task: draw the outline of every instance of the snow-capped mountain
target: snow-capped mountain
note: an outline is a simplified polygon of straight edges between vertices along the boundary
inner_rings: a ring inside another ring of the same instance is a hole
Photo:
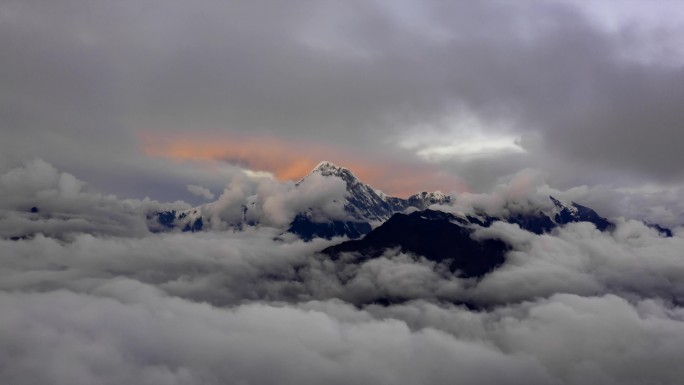
[[[353,239],[363,236],[395,215],[411,207],[424,211],[434,205],[447,205],[451,203],[451,196],[438,192],[421,192],[404,199],[390,196],[362,182],[347,168],[338,166],[330,162],[324,161],[317,165],[310,173],[295,184],[295,192],[311,177],[340,178],[345,184],[346,190],[342,204],[346,218],[322,216],[317,207],[309,207],[297,213],[285,230],[298,235],[303,239],[308,240],[319,237],[330,238],[337,236],[346,236]],[[550,196],[554,209],[528,212],[513,213],[505,217],[495,217],[486,213],[454,215],[460,219],[460,225],[487,227],[498,220],[519,225],[523,229],[539,234],[547,233],[559,226],[574,222],[591,222],[601,231],[609,230],[615,226],[607,219],[602,217],[592,209],[573,202],[567,203]],[[212,219],[203,217],[203,207],[197,207],[189,210],[178,212],[172,210],[153,213],[150,218],[150,229],[157,231],[167,231],[171,229],[178,229],[182,231],[202,231]],[[261,197],[257,195],[251,195],[246,197],[242,203],[238,202],[240,212],[228,226],[238,230],[244,226],[260,226],[257,214]],[[671,236],[671,230],[654,225],[651,226],[665,236]],[[430,219],[435,220],[434,211],[430,211]]]
[[[607,219],[600,216],[597,212],[590,208],[578,204],[574,202],[567,203],[553,197],[549,196],[554,205],[552,210],[540,210],[536,212],[522,213],[515,213],[503,218],[490,218],[490,221],[504,221],[510,223],[518,224],[521,228],[537,234],[547,233],[555,228],[569,223],[580,222],[591,222],[599,231],[604,231],[612,229],[615,225]]]
[[[342,179],[346,184],[347,193],[344,203],[345,210],[355,219],[368,222],[383,221],[387,219],[394,213],[403,210],[406,206],[406,202],[402,199],[390,197],[361,182],[349,169],[337,166],[330,162],[325,161],[320,163],[305,177],[296,184],[301,184],[304,180],[315,174],[319,174],[325,177],[334,177]]]
[[[405,199],[390,196],[360,181],[349,169],[325,161],[320,163],[305,177],[297,183],[297,186],[313,175],[317,174],[325,177],[340,178],[345,182],[347,192],[344,202],[344,209],[353,219],[349,221],[329,221],[325,222],[315,221],[306,213],[299,213],[287,231],[297,234],[304,239],[311,239],[315,237],[329,238],[342,235],[354,239],[371,231],[373,224],[380,224],[396,213],[401,212],[410,207],[416,207],[421,211],[434,204],[445,204],[451,202],[451,197],[440,192],[422,192]]]
[[[337,218],[321,218],[320,210],[315,207],[311,207],[297,214],[286,230],[301,236],[304,240],[319,237],[329,238],[342,235],[352,238],[357,238],[369,232],[374,225],[378,225],[388,219],[395,213],[404,211],[407,207],[415,207],[421,210],[435,204],[446,204],[451,201],[451,197],[440,192],[420,192],[406,199],[390,196],[362,182],[347,168],[338,166],[330,162],[322,161],[303,178],[295,183],[295,188],[300,188],[310,178],[317,176],[328,178],[339,178],[345,183],[346,189],[343,206],[348,218],[344,220]],[[202,231],[209,220],[202,217],[203,207],[197,207],[186,211],[177,211],[171,210],[154,213],[151,218],[150,229],[157,231],[167,231],[171,229],[179,229],[183,231]],[[259,200],[259,196],[253,195],[247,197],[241,206],[242,215],[229,225],[233,228],[260,225],[253,212]]]
[[[599,230],[603,231],[613,227],[614,225],[606,219],[597,214],[594,210],[576,203],[572,202],[568,204],[550,196],[550,198],[554,204],[556,209],[555,214],[553,218],[557,224],[561,225],[573,222],[580,222],[584,221],[593,223]]]
[[[421,192],[404,199],[390,196],[362,182],[347,168],[338,166],[328,161],[322,161],[309,174],[296,184],[299,184],[312,175],[319,174],[325,177],[336,177],[341,179],[346,183],[347,195],[344,204],[345,210],[358,220],[370,222],[381,222],[390,218],[394,213],[402,211],[409,207],[415,207],[422,210],[433,204],[445,204],[451,201],[451,197],[440,192]]]
[[[427,208],[432,205],[439,204],[447,204],[451,203],[451,196],[445,194],[440,191],[434,192],[422,192],[415,194],[411,196],[407,199],[407,206],[414,207],[422,210]]]

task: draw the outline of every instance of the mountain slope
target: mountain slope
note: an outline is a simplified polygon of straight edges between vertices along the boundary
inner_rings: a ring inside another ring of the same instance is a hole
[[[594,210],[571,201],[569,205],[549,195],[557,210],[554,219],[557,224],[562,225],[574,222],[588,222],[593,223],[600,232],[614,228],[614,224],[599,215]]]
[[[354,253],[357,262],[381,256],[387,249],[398,248],[400,251],[422,256],[431,261],[447,263],[452,272],[458,271],[462,277],[480,277],[491,271],[504,262],[504,255],[508,248],[506,244],[498,240],[475,241],[470,236],[473,231],[467,220],[448,213],[430,210],[425,210],[406,214],[398,213],[360,240],[352,240],[324,249],[323,252],[336,259],[342,253]]]
[[[345,236],[354,239],[369,232],[372,228],[371,224],[385,221],[395,213],[400,212],[409,207],[424,209],[433,204],[442,204],[450,202],[450,197],[440,192],[431,193],[427,192],[418,193],[406,199],[389,196],[360,181],[349,169],[338,166],[330,162],[325,161],[320,163],[305,177],[295,184],[300,185],[305,179],[317,174],[325,177],[340,178],[345,182],[347,192],[344,203],[345,210],[354,220],[344,222],[332,221],[324,223],[314,221],[307,213],[299,213],[288,230],[307,240],[316,237],[331,238],[335,236]]]
[[[451,197],[440,192],[422,192],[405,199],[389,196],[360,181],[351,170],[336,165],[330,162],[324,161],[318,165],[305,177],[297,183],[297,185],[313,174],[319,174],[325,177],[334,177],[342,179],[346,184],[348,194],[345,200],[345,209],[357,219],[370,222],[386,220],[395,213],[402,211],[409,207],[423,209],[433,204],[442,204],[451,202]]]
[[[551,197],[556,207],[556,215],[548,215],[541,211],[526,214],[518,213],[505,218],[497,218],[484,215],[458,215],[428,209],[407,214],[397,213],[384,223],[359,240],[351,240],[326,248],[322,252],[335,259],[346,253],[345,260],[349,258],[356,263],[382,256],[390,249],[398,248],[402,252],[416,254],[436,263],[447,263],[451,272],[457,272],[464,277],[481,277],[495,269],[505,261],[505,254],[510,247],[502,241],[493,239],[480,241],[472,240],[471,235],[476,228],[491,226],[494,222],[501,221],[516,224],[528,231],[538,234],[547,233],[559,226],[573,222],[592,222],[601,231],[612,228],[613,224],[598,215],[595,211],[575,203],[569,205]]]
[[[355,239],[360,237],[365,234],[369,233],[372,229],[371,225],[365,222],[343,221],[335,220],[324,222],[316,222],[304,214],[298,214],[289,226],[288,231],[297,235],[305,241],[309,241],[315,238],[321,238],[330,239],[336,236],[344,235],[351,239]]]

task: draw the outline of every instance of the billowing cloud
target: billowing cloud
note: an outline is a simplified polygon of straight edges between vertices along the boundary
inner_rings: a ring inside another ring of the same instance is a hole
[[[646,185],[635,188],[611,188],[605,185],[590,186],[586,185],[573,186],[566,189],[554,187],[549,184],[550,177],[547,173],[532,169],[524,169],[511,175],[497,180],[497,184],[489,191],[485,193],[465,192],[454,194],[450,205],[441,206],[440,210],[457,212],[469,212],[484,211],[490,215],[499,217],[521,212],[525,213],[538,211],[540,209],[550,209],[554,206],[548,196],[552,196],[568,202],[574,201],[595,209],[602,215],[609,218],[622,217],[673,227],[681,226],[684,222],[684,188],[676,186],[665,188],[661,186]]]
[[[54,166],[42,160],[37,159],[10,170],[0,176],[0,195],[4,196],[0,204],[0,237],[21,237],[38,233],[60,238],[80,233],[87,233],[101,235],[135,236],[149,234],[146,214],[158,211],[165,207],[175,209],[189,209],[189,204],[180,201],[164,204],[147,198],[142,200],[130,199],[122,200],[112,195],[105,195],[87,190],[87,184],[68,173],[58,171]]]
[[[11,367],[3,368],[2,380],[9,383],[27,383],[68,382],[79,384],[131,382],[141,384],[178,383],[190,384],[253,383],[312,384],[321,382],[339,384],[352,382],[435,383],[458,381],[462,383],[501,382],[520,384],[549,382],[554,380],[537,361],[527,356],[503,353],[500,349],[473,341],[461,340],[435,328],[413,332],[402,321],[369,319],[355,322],[344,321],[324,312],[301,309],[296,307],[250,304],[231,309],[222,309],[163,296],[154,288],[131,281],[118,280],[99,287],[90,295],[61,292],[8,295],[0,293],[0,306],[8,311],[0,315],[0,324],[6,332],[2,342],[17,347],[19,352]],[[28,370],[36,362],[43,362],[42,371]],[[356,311],[337,304],[348,313]],[[103,345],[101,341],[112,341],[112,345]]]
[[[188,185],[187,188],[188,191],[193,194],[201,197],[208,200],[215,198],[215,194],[211,192],[212,191],[204,187],[197,185]]]
[[[1,241],[4,250],[0,298],[0,325],[5,332],[0,340],[0,354],[4,356],[0,378],[6,383],[113,383],[123,381],[139,383],[221,383],[238,380],[248,383],[345,383],[352,382],[433,383],[469,383],[582,384],[588,381],[600,383],[677,383],[682,374],[678,354],[684,344],[684,312],[661,297],[628,299],[610,294],[565,294],[535,295],[524,301],[477,311],[445,303],[418,300],[390,306],[367,305],[360,308],[335,299],[313,300],[302,292],[297,295],[297,284],[323,293],[334,273],[313,285],[315,276],[298,275],[295,269],[315,247],[304,243],[275,243],[267,235],[225,233],[215,238],[181,234],[140,239],[100,239],[85,235],[68,245],[44,238],[17,242]],[[369,280],[366,290],[385,285],[392,290],[422,296],[418,291],[429,287],[430,269],[402,258],[367,266],[364,280]],[[44,251],[31,261],[21,257],[27,248]],[[513,282],[503,292],[524,292],[525,286]],[[567,280],[561,276],[553,276],[555,281]]]
[[[475,237],[504,239],[511,247],[504,264],[480,280],[460,278],[445,265],[389,249],[381,257],[360,262],[345,257],[335,260],[317,252],[339,240],[303,241],[270,225],[282,224],[297,210],[319,204],[331,216],[338,207],[324,205],[344,190],[343,182],[332,178],[309,177],[298,187],[269,178],[238,174],[216,202],[203,206],[228,221],[236,202],[253,199],[262,225],[239,230],[219,228],[201,233],[151,233],[144,228],[147,210],[162,207],[158,202],[122,200],[87,191],[87,184],[39,159],[0,176],[0,187],[4,195],[0,225],[4,230],[0,245],[0,328],[0,380],[4,383],[181,383],[188,384],[237,382],[250,383],[432,383],[609,384],[677,383],[683,374],[678,354],[684,347],[684,270],[681,229],[671,238],[664,238],[641,222],[617,218],[614,231],[601,233],[589,223],[572,223],[541,236],[503,222],[475,231]],[[525,209],[544,188],[539,175],[527,172],[503,185],[492,196],[474,195],[458,201],[453,209],[470,204],[495,210]],[[12,240],[8,228],[34,232],[30,238]],[[498,205],[501,199],[513,200],[530,195],[531,199],[518,205]]]

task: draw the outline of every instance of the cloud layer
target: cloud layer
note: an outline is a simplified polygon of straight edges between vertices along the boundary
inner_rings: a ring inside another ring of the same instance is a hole
[[[195,233],[151,233],[145,228],[146,209],[159,207],[159,202],[123,200],[88,192],[86,184],[40,160],[0,176],[0,184],[5,194],[0,228],[34,232],[31,238],[12,240],[8,231],[0,241],[0,382],[11,384],[112,384],[126,382],[145,384],[298,383],[423,383],[618,384],[677,384],[683,373],[679,362],[684,343],[684,265],[681,229],[671,238],[664,238],[639,221],[616,219],[616,229],[602,234],[590,223],[572,223],[541,236],[507,223],[497,223],[473,236],[502,239],[513,247],[502,266],[480,280],[459,278],[443,265],[391,249],[379,258],[357,263],[344,257],[334,261],[317,252],[340,240],[304,242],[278,228],[263,226]],[[466,197],[456,205],[493,203],[518,183],[511,183],[490,196]],[[288,210],[305,207],[289,198],[286,187],[274,189],[285,197],[273,206]],[[245,185],[239,178],[227,187],[219,202]],[[311,191],[326,191],[314,179]],[[34,204],[41,208],[36,214],[25,209]],[[317,195],[303,194],[298,197],[316,200]]]
[[[585,290],[569,276],[583,274],[568,267],[567,276],[550,274],[559,294],[527,293],[520,282],[507,282],[502,271],[499,292],[515,292],[528,300],[475,311],[441,302],[418,300],[390,306],[366,305],[359,308],[334,298],[315,300],[297,291],[297,284],[322,293],[335,280],[334,275],[306,277],[298,283],[292,267],[311,258],[309,244],[274,244],[266,237],[223,234],[221,239],[202,239],[188,234],[136,240],[113,239],[108,241],[84,235],[68,246],[45,238],[16,242],[2,241],[3,259],[0,324],[5,332],[0,339],[0,378],[7,384],[65,383],[80,384],[133,382],[142,384],[255,383],[346,383],[353,382],[404,383],[488,383],[577,384],[589,382],[613,384],[677,383],[682,374],[678,356],[684,343],[684,310],[659,297],[629,299],[611,294],[566,294],[562,284]],[[387,289],[419,297],[430,296],[415,290],[431,290],[426,282],[440,276],[426,265],[395,257],[386,261],[361,267],[356,279],[368,281],[362,291]],[[616,269],[613,279],[629,280],[634,277]],[[517,256],[511,263],[521,269]],[[17,253],[22,258],[6,258]]]

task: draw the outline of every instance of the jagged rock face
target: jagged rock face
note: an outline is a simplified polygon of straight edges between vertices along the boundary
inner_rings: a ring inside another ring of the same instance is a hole
[[[556,223],[560,225],[576,222],[589,222],[594,224],[598,230],[603,231],[614,228],[614,224],[597,214],[594,210],[576,203],[567,204],[551,196],[549,198],[552,200],[558,211],[554,218]]]
[[[344,235],[351,239],[356,239],[370,232],[372,228],[369,223],[363,222],[341,221],[335,220],[327,222],[318,223],[313,221],[305,215],[299,213],[295,218],[288,229],[289,232],[299,235],[304,241],[309,241],[315,238],[321,238],[330,239],[336,236]]]
[[[526,215],[519,213],[506,218],[508,222],[518,224],[521,228],[539,235],[540,234],[546,233],[554,229],[558,225],[548,216],[541,211],[534,215]]]
[[[671,229],[658,225],[660,224],[649,223],[645,223],[647,226],[655,230],[659,233],[660,236],[664,237],[669,238],[673,237],[673,233]]]
[[[307,240],[317,237],[330,238],[336,236],[345,236],[354,239],[371,231],[370,222],[383,222],[389,218],[395,213],[400,212],[411,206],[424,209],[433,204],[442,204],[451,202],[450,196],[438,192],[434,193],[422,192],[405,199],[388,196],[361,182],[349,169],[337,166],[329,162],[322,162],[305,177],[296,184],[298,185],[311,174],[319,174],[326,177],[336,177],[345,181],[347,193],[344,204],[345,209],[354,220],[345,222],[339,221],[331,221],[323,223],[314,222],[304,213],[297,216],[288,230]]]
[[[193,221],[188,223],[184,226],[182,231],[185,232],[195,232],[202,231],[204,226],[203,221],[201,217],[197,218]]]
[[[326,177],[337,177],[343,180],[346,184],[347,192],[347,196],[345,200],[345,210],[358,220],[369,221],[383,221],[390,217],[394,212],[401,211],[405,206],[405,201],[399,198],[387,199],[388,197],[382,196],[371,187],[361,182],[349,169],[337,166],[329,162],[322,162],[307,176],[317,173]]]
[[[434,204],[447,204],[451,203],[451,197],[447,195],[440,192],[420,192],[420,193],[410,196],[407,201],[407,206],[415,207],[421,210],[423,210]]]
[[[169,211],[163,211],[158,213],[157,216],[157,220],[159,224],[167,228],[172,228],[175,226],[174,222],[176,221],[177,217],[177,213],[174,209]]]
[[[162,229],[170,230],[177,227],[181,228],[183,232],[195,232],[202,231],[204,227],[202,216],[189,217],[188,212],[178,212],[175,210],[169,210],[167,211],[163,211],[156,213],[156,222],[163,227]],[[155,232],[159,231],[160,229],[149,228]]]
[[[430,210],[425,210],[407,214],[397,213],[386,222],[369,233],[363,239],[348,241],[327,248],[322,251],[335,259],[342,253],[350,253],[357,262],[381,256],[387,249],[398,248],[402,251],[424,257],[428,260],[440,263],[447,263],[451,272],[459,272],[462,277],[481,277],[503,263],[508,246],[504,242],[497,240],[476,241],[471,238],[472,229],[468,220],[448,213]]]
[[[345,203],[345,209],[357,219],[368,221],[385,221],[396,212],[400,212],[409,207],[415,207],[422,210],[434,204],[445,204],[451,202],[451,197],[440,192],[420,192],[406,199],[386,195],[361,182],[349,169],[337,166],[329,162],[322,162],[307,176],[317,173],[323,176],[341,178],[346,184],[348,194]]]

